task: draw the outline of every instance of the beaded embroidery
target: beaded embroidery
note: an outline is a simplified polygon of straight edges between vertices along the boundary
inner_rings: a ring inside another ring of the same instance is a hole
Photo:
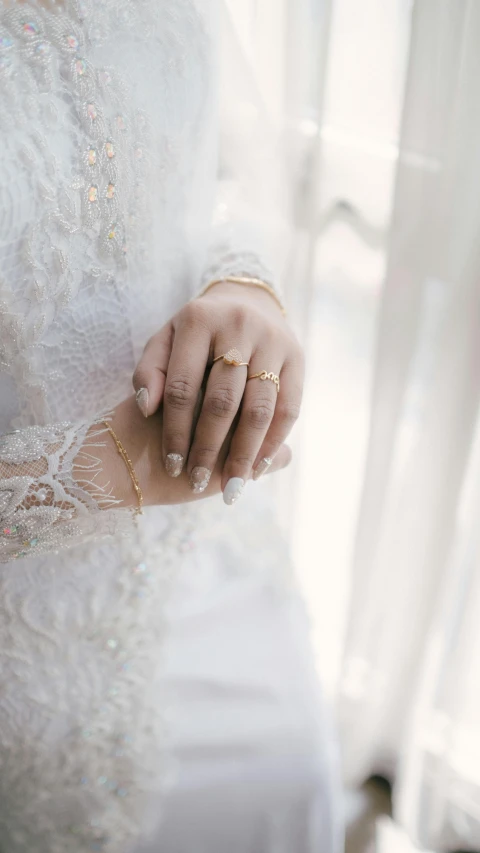
[[[2,260],[0,284],[0,376],[20,399],[12,424],[23,429],[0,440],[0,559],[9,563],[0,568],[0,676],[5,695],[0,698],[0,833],[10,853],[78,853],[89,850],[124,853],[141,834],[145,792],[159,791],[163,780],[162,720],[150,691],[161,645],[162,615],[170,572],[178,566],[181,553],[191,547],[191,510],[163,511],[170,520],[164,534],[124,541],[121,545],[99,543],[92,554],[89,541],[118,536],[126,521],[121,509],[98,509],[102,502],[113,505],[112,495],[91,487],[99,467],[92,448],[87,464],[88,489],[73,481],[72,466],[91,424],[83,421],[84,414],[119,401],[129,383],[139,339],[145,343],[146,318],[155,325],[155,304],[168,296],[158,294],[156,246],[163,234],[153,233],[152,205],[162,210],[165,222],[178,219],[174,240],[169,230],[162,244],[161,263],[167,269],[175,257],[177,282],[188,280],[188,266],[177,263],[188,241],[189,189],[197,124],[204,124],[209,52],[203,3],[186,0],[65,0],[63,9],[49,12],[32,2],[0,9],[0,132],[6,144],[4,169],[13,176],[0,216],[22,194],[28,228],[16,230],[15,221],[0,220],[2,240],[14,247]],[[236,240],[237,255],[223,235],[213,248],[207,279],[223,271],[268,277],[259,259]],[[140,90],[123,70],[122,45],[136,52],[133,70],[142,82],[155,67],[157,103],[139,102]],[[81,400],[81,415],[51,427],[26,425],[51,423],[51,402],[66,393]],[[73,372],[73,364],[88,360],[96,381]],[[160,105],[165,112],[166,129],[151,131]],[[54,556],[62,546],[78,544],[67,556]],[[114,601],[101,600],[104,589],[116,590]],[[97,352],[94,341],[104,332],[103,348]],[[108,573],[112,585],[98,583]],[[64,730],[53,734],[57,720]],[[88,310],[94,305],[94,326]],[[29,476],[20,467],[29,462]]]
[[[160,15],[165,16],[167,37],[174,39],[167,55],[182,45],[189,27],[203,33],[194,5],[187,0],[163,4],[146,0],[108,2],[66,0],[65,9],[55,14],[28,3],[0,10],[0,131],[5,139],[18,140],[11,172],[26,183],[30,197],[41,201],[42,218],[13,240],[25,270],[20,277],[3,264],[0,282],[0,369],[22,393],[21,430],[0,437],[0,560],[9,563],[0,570],[0,679],[4,688],[0,703],[0,834],[10,853],[78,853],[84,849],[123,853],[142,832],[145,790],[160,791],[164,780],[163,719],[150,689],[161,646],[163,608],[170,574],[190,533],[187,512],[175,511],[165,531],[145,547],[139,533],[120,547],[101,544],[102,537],[123,534],[131,513],[117,509],[108,489],[94,488],[100,468],[93,449],[98,436],[85,449],[85,438],[93,422],[25,427],[25,422],[50,422],[49,393],[58,381],[56,364],[47,358],[52,348],[68,352],[69,315],[79,299],[88,305],[89,294],[112,301],[128,286],[133,269],[140,280],[146,269],[146,246],[152,243],[147,176],[156,166],[157,153],[151,151],[151,128],[147,112],[138,106],[119,67],[101,65],[103,46],[116,26],[120,38],[142,33],[142,51],[147,33],[154,34]],[[94,578],[109,570],[118,599],[102,604]],[[73,459],[83,465],[88,485],[72,480]],[[175,148],[166,141],[160,153],[166,170]],[[119,317],[110,334],[130,344]],[[79,543],[67,560],[53,556],[60,547]],[[52,741],[51,730],[58,717],[65,732]],[[87,542],[97,540],[95,559],[104,563],[96,568]],[[117,401],[121,382],[112,375],[109,380]],[[8,245],[10,223],[1,219]],[[60,159],[69,151],[71,170]],[[66,659],[75,681],[65,677]],[[22,712],[30,714],[27,726],[21,725]],[[133,369],[134,357],[129,348],[128,368]],[[62,608],[72,609],[67,621]]]

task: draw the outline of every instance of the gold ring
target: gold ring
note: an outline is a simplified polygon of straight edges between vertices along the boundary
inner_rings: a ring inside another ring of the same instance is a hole
[[[213,359],[213,363],[214,363],[222,358],[225,364],[237,367],[242,366],[248,366],[249,362],[242,361],[242,356],[238,349],[229,349],[227,353],[220,355]]]
[[[264,370],[263,371],[247,376],[247,380],[258,378],[263,381],[268,380],[272,381],[275,385],[278,393],[280,390],[280,384],[278,376],[272,372],[268,372]]]

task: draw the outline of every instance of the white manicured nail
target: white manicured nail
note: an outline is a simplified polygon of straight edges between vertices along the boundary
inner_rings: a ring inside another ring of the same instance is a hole
[[[178,477],[181,473],[183,468],[184,458],[181,454],[174,453],[170,453],[166,455],[165,463],[165,467],[167,472],[170,476],[174,478]]]
[[[138,406],[144,417],[148,417],[149,393],[147,388],[143,387],[137,391],[136,396],[136,401]]]
[[[242,493],[244,488],[245,482],[242,478],[234,477],[228,480],[223,493],[223,499],[226,505],[230,505],[234,504],[238,500]]]

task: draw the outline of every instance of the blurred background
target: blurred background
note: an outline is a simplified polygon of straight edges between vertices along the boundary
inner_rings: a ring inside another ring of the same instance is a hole
[[[292,243],[285,282],[286,298],[307,349],[307,383],[303,418],[297,434],[294,500],[283,503],[283,513],[291,525],[296,563],[309,607],[318,666],[340,733],[347,806],[349,853],[391,853],[480,851],[480,439],[478,416],[480,381],[480,3],[476,0],[229,0],[232,19],[271,121],[282,141]]]

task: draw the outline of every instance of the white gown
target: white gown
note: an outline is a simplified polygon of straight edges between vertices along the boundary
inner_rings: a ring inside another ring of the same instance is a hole
[[[131,374],[145,341],[210,277],[234,272],[270,276],[267,254],[259,248],[259,229],[242,213],[223,205],[222,221],[212,224],[217,180],[217,2],[202,0],[69,0],[60,8],[45,9],[32,2],[0,8],[0,551],[0,853],[63,853],[96,850],[116,853],[336,853],[341,838],[333,743],[312,665],[305,615],[290,573],[286,548],[270,515],[263,484],[254,485],[233,512],[215,499],[188,506],[149,509],[136,527],[111,496],[93,488],[98,470],[94,449],[78,452],[92,423],[131,392]],[[72,479],[72,460],[84,463],[88,488]]]

